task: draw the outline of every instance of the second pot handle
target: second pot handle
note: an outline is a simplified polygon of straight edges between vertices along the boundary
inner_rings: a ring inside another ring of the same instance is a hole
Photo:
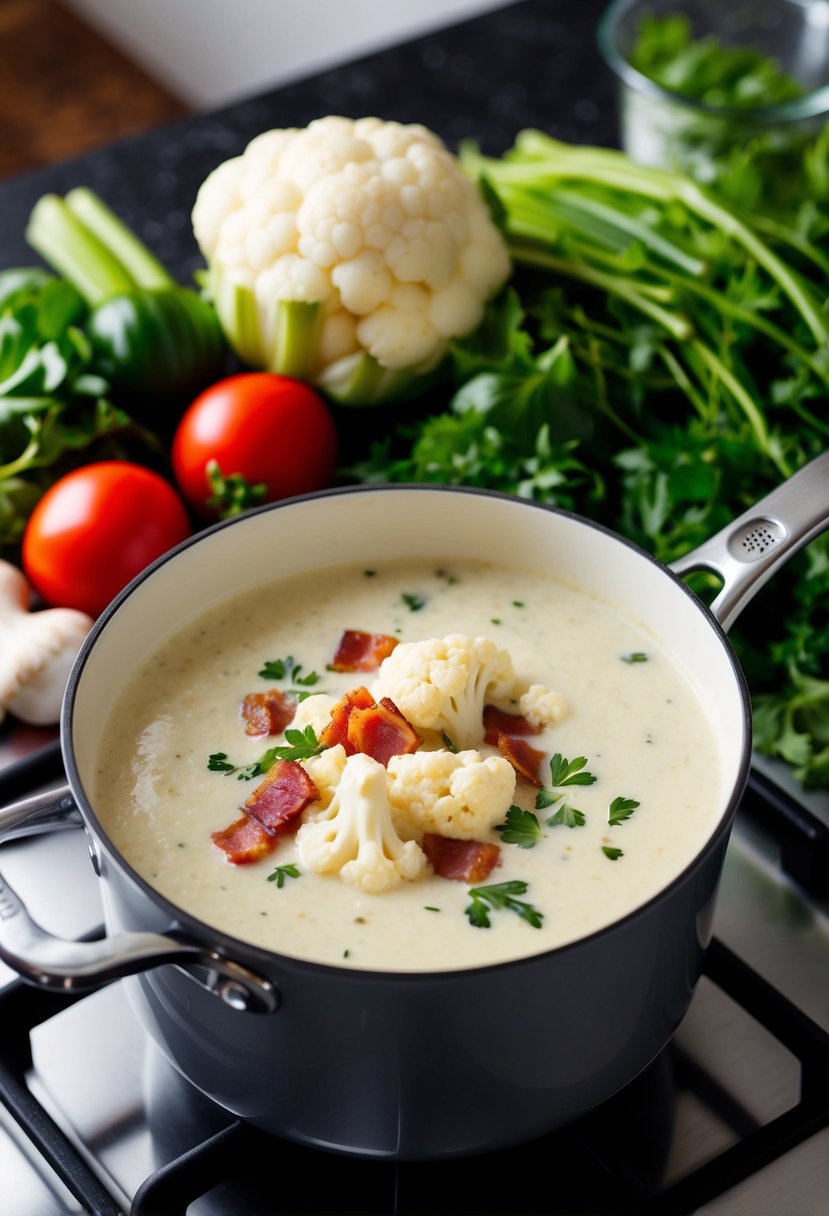
[[[46,931],[30,915],[21,900],[0,873],[0,958],[26,981],[43,989],[65,992],[88,992],[110,981],[164,964],[176,964],[185,968],[201,984],[235,1009],[251,1012],[274,1012],[279,1006],[279,991],[270,981],[210,949],[172,934],[145,932],[120,933],[95,941],[76,941],[60,938]],[[80,819],[68,786],[21,800],[0,810],[0,840],[26,834],[27,829]]]
[[[679,576],[701,568],[711,571],[723,578],[723,586],[709,608],[724,630],[728,630],[742,610],[772,575],[800,549],[829,527],[829,451],[811,461],[756,504],[694,550],[672,563],[669,568]]]

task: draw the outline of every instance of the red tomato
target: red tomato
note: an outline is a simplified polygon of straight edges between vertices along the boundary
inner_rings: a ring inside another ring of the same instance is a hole
[[[192,531],[185,507],[172,485],[155,472],[126,461],[105,461],[84,466],[65,475],[47,490],[35,507],[27,523],[22,542],[22,563],[30,582],[48,605],[77,608],[95,617],[130,580],[156,558],[187,537]]]
[[[337,435],[333,417],[327,405],[315,391],[298,380],[273,373],[255,372],[235,374],[209,387],[195,399],[181,419],[172,442],[172,463],[176,482],[187,501],[203,515],[216,514],[206,503],[214,494],[207,473],[208,464],[215,460],[224,479],[239,474],[250,486],[263,485],[266,491],[258,501],[272,501],[317,490],[332,483],[338,455]]]

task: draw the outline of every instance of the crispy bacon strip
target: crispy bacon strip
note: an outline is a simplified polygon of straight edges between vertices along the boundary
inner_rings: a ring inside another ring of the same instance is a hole
[[[298,762],[290,760],[277,760],[267,773],[264,779],[246,800],[243,809],[269,831],[276,832],[285,824],[296,818],[309,803],[319,798],[319,791],[307,773]]]
[[[523,737],[538,735],[543,730],[542,726],[532,723],[524,716],[517,714],[511,714],[492,705],[485,705],[483,715],[483,723],[485,730],[485,743],[497,745],[499,734],[503,733],[513,737],[519,736]]]
[[[414,752],[422,742],[422,738],[393,702],[384,696],[380,702],[369,707],[353,710],[349,717],[347,738],[352,751],[367,754],[385,766],[394,755]]]
[[[319,791],[301,765],[294,761],[278,760],[245,802],[242,816],[223,830],[212,833],[212,840],[226,855],[228,861],[236,865],[254,863],[274,850],[277,845],[279,831],[294,820],[309,803],[319,797]]]
[[[297,701],[279,689],[271,689],[264,692],[251,693],[244,697],[240,707],[240,715],[245,725],[245,733],[250,736],[261,736],[281,733],[291,722],[296,711]]]
[[[545,757],[545,753],[533,747],[524,740],[507,735],[502,732],[498,735],[497,742],[498,750],[511,764],[518,774],[534,785],[540,787],[543,783],[539,774],[540,766]]]
[[[348,730],[349,718],[355,710],[368,708],[374,705],[374,698],[367,688],[360,686],[344,695],[331,711],[331,719],[329,725],[325,727],[320,736],[320,742],[327,747],[333,747],[339,744],[343,745],[347,754],[353,754],[355,749],[348,743]]]
[[[330,666],[333,670],[343,672],[376,670],[398,643],[399,639],[391,635],[377,634],[355,630],[345,630],[342,634],[335,654]]]
[[[277,836],[269,832],[255,819],[244,813],[242,816],[223,830],[212,833],[212,840],[227,856],[228,861],[237,865],[255,863],[274,850],[278,842]]]
[[[495,867],[500,863],[500,847],[495,844],[470,840],[460,840],[432,833],[425,833],[420,844],[436,874],[444,878],[473,883],[477,883],[487,878]]]

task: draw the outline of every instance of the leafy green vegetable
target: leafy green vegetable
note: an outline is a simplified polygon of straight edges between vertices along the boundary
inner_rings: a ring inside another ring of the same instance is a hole
[[[622,661],[628,664],[637,664],[647,662],[649,656],[644,652],[640,652],[636,651],[622,656]]]
[[[516,805],[512,805],[507,812],[505,823],[495,827],[495,831],[500,832],[503,842],[515,844],[522,848],[526,849],[534,847],[544,836],[537,817],[532,811],[522,809]]]
[[[550,827],[565,826],[569,828],[584,826],[586,822],[586,818],[583,812],[565,803],[564,802],[554,814],[547,818],[546,822]]]
[[[689,552],[822,451],[829,440],[829,316],[823,304],[829,295],[829,125],[799,159],[791,199],[785,204],[734,158],[722,166],[729,185],[713,193],[685,174],[637,165],[620,151],[563,144],[535,131],[523,131],[503,158],[486,158],[471,146],[461,151],[469,173],[497,194],[516,270],[510,285],[491,302],[480,331],[450,348],[456,393],[448,403],[429,402],[350,471],[362,481],[411,481],[482,486],[574,510],[627,536],[667,563]],[[806,784],[828,785],[829,702],[798,700],[804,680],[824,679],[829,660],[829,540],[821,536],[789,562],[785,578],[771,581],[730,632],[761,714],[755,744],[770,754],[791,754],[794,735],[807,736],[795,748],[797,772]],[[691,586],[706,600],[718,589],[713,575],[695,575]]]
[[[34,206],[25,232],[29,243],[45,261],[73,285],[90,309],[86,325],[93,369],[105,377],[124,404],[140,417],[146,416],[159,426],[169,422],[170,409],[183,406],[224,371],[227,347],[215,309],[194,290],[180,286],[137,237],[91,190],[80,186],[61,198],[53,193],[42,196]]]
[[[45,489],[62,474],[90,459],[140,454],[143,462],[154,463],[160,452],[158,441],[109,400],[109,384],[92,370],[92,348],[84,329],[86,305],[74,286],[38,269],[18,268],[0,272],[0,546],[14,548],[20,541],[28,516]]]
[[[643,18],[628,58],[633,67],[678,99],[672,108],[669,98],[657,106],[652,99],[636,98],[632,104],[628,122],[648,129],[637,136],[650,142],[651,153],[668,167],[685,169],[737,205],[747,201],[753,209],[762,196],[776,208],[797,206],[809,193],[802,190],[804,165],[814,139],[814,121],[795,112],[806,91],[799,81],[782,69],[777,60],[748,41],[732,44],[712,35],[696,36],[690,18],[681,12]]]
[[[715,107],[754,108],[771,106],[802,96],[804,91],[798,81],[783,71],[772,58],[748,45],[727,45],[712,35],[695,38],[691,21],[686,13],[675,13],[660,17],[650,16],[642,19],[629,60],[631,65],[667,90]]]
[[[404,604],[413,612],[421,611],[425,606],[427,601],[424,596],[414,593],[402,593],[401,598]]]
[[[265,775],[277,760],[299,761],[319,754],[326,749],[326,744],[319,742],[312,726],[308,725],[302,730],[295,728],[289,728],[284,731],[285,744],[274,746],[266,750],[258,760],[244,766],[236,765],[228,759],[227,753],[221,752],[211,754],[208,758],[207,769],[229,775],[235,772],[238,780],[248,780],[261,775]]]
[[[595,776],[586,770],[587,757],[578,757],[570,762],[559,753],[555,753],[550,760],[550,786],[543,786],[537,791],[535,805],[536,809],[544,809],[559,801],[563,796],[559,790],[569,786],[577,785],[582,786],[593,784],[596,780]],[[571,810],[570,814],[575,817],[575,822],[567,825],[575,827],[582,812]],[[585,822],[582,815],[581,822]]]
[[[271,874],[267,876],[267,881],[274,882],[279,890],[284,886],[287,878],[297,879],[300,875],[300,871],[296,865],[292,863],[277,866]]]
[[[303,669],[301,664],[296,663],[292,655],[282,659],[266,660],[258,673],[260,677],[269,680],[278,680],[289,679],[292,684],[300,687],[292,687],[288,690],[290,694],[300,701],[311,695],[308,690],[319,682],[320,676],[315,670],[304,675],[300,675]]]
[[[640,805],[638,801],[620,796],[616,796],[610,804],[608,814],[608,821],[610,825],[617,825],[622,823],[627,820]]]
[[[515,897],[526,893],[527,883],[521,880],[512,880],[501,883],[472,888],[468,891],[471,901],[465,911],[472,925],[481,928],[492,927],[488,911],[506,909],[513,911],[533,927],[540,928],[543,920],[543,914],[532,905]]]
[[[607,858],[612,861],[617,860],[624,855],[622,850],[615,847],[603,845],[602,847],[602,851]]]

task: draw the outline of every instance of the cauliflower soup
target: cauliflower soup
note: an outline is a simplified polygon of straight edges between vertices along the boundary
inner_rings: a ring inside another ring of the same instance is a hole
[[[653,634],[605,601],[563,580],[485,563],[434,560],[330,568],[289,578],[222,603],[166,643],[131,677],[103,727],[97,758],[93,798],[101,823],[128,863],[169,901],[229,935],[290,956],[357,969],[408,972],[465,968],[533,955],[592,934],[647,901],[680,873],[703,847],[722,813],[723,783],[718,747],[692,680]]]

